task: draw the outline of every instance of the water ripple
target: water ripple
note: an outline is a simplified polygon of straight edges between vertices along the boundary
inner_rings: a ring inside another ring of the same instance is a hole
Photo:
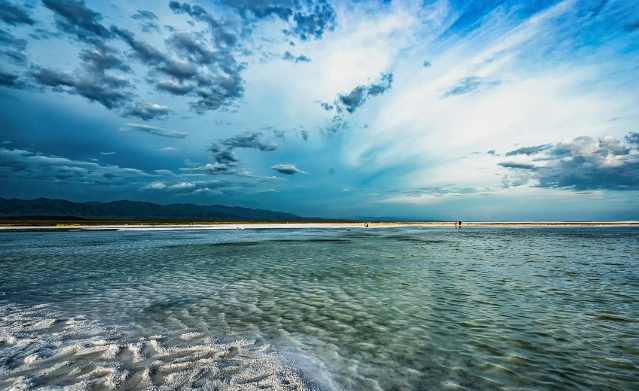
[[[85,370],[57,369],[65,379],[110,379],[117,385],[123,371],[113,363],[130,362],[154,349],[179,348],[166,370],[176,372],[194,370],[186,361],[211,360],[204,352],[185,348],[202,338],[221,338],[227,341],[256,340],[255,348],[272,345],[292,359],[323,388],[353,390],[626,390],[635,388],[639,377],[639,306],[638,229],[632,228],[439,229],[313,230],[209,232],[110,232],[6,233],[0,236],[0,299],[30,308],[45,303],[51,309],[89,318],[108,328],[134,324],[146,335],[174,333],[185,337],[122,348],[130,343],[113,334],[109,342],[117,347],[83,350],[95,365]],[[42,327],[37,335],[47,336],[57,325],[35,315],[27,327]],[[25,371],[49,353],[44,350],[21,357]],[[126,369],[141,382],[154,380],[158,372]],[[272,384],[260,376],[246,374],[239,377],[248,384]]]

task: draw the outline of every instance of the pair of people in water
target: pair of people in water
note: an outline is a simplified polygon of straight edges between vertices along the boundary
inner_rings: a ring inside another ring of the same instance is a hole
[[[462,221],[460,220],[456,220],[455,223],[455,228],[461,228],[462,224]]]

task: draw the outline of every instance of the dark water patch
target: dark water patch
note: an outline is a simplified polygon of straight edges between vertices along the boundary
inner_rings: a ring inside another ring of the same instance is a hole
[[[264,242],[223,242],[219,243],[211,243],[210,246],[229,247],[246,247],[257,246],[263,243]]]
[[[347,234],[342,236],[345,238],[357,240],[361,240],[359,239],[366,240],[374,240],[379,238],[381,236],[375,235],[365,235],[351,234]]]
[[[251,241],[224,241],[220,242],[207,242],[205,243],[195,242],[179,244],[172,244],[164,245],[158,248],[174,250],[183,250],[185,253],[189,251],[196,251],[194,252],[211,250],[217,248],[238,248],[253,247],[261,245],[267,242]]]
[[[401,237],[397,236],[399,237],[388,237],[388,239],[390,239],[401,242],[406,242],[424,244],[435,244],[448,243],[451,241],[443,240],[429,239],[425,239],[414,237]]]
[[[596,316],[596,319],[605,321],[616,322],[631,322],[631,320],[629,319],[618,316],[610,315],[600,315]]]
[[[343,244],[348,243],[352,243],[352,241],[351,240],[335,238],[312,238],[310,239],[305,239],[304,242],[315,243],[339,243]]]

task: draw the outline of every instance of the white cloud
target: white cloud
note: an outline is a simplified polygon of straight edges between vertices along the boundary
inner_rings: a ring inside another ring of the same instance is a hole
[[[574,19],[574,1],[565,1],[505,32],[503,27],[512,25],[503,19],[482,27],[468,39],[460,41],[448,40],[445,49],[432,44],[431,49],[439,53],[427,58],[434,66],[425,69],[417,59],[424,59],[424,50],[420,49],[420,55],[401,59],[394,70],[395,84],[382,103],[373,102],[362,110],[368,115],[369,128],[351,127],[346,137],[341,158],[353,169],[370,175],[396,168],[402,172],[395,177],[393,185],[402,188],[443,185],[453,183],[463,186],[500,186],[496,159],[489,156],[469,156],[474,151],[496,150],[500,152],[510,151],[515,144],[534,145],[559,142],[561,138],[608,133],[620,139],[628,132],[627,123],[611,123],[609,118],[627,115],[639,104],[633,85],[622,82],[600,82],[602,75],[615,68],[617,64],[584,63],[562,59],[540,65],[536,56],[556,44],[557,25],[560,18]],[[501,84],[481,85],[473,93],[446,97],[444,93],[464,78],[474,76]],[[513,17],[507,14],[500,18]]]
[[[194,183],[186,182],[182,182],[170,186],[171,189],[182,190],[186,189],[190,189],[195,188],[195,184]]]
[[[304,171],[291,164],[277,164],[271,167],[271,168],[283,174],[289,175],[296,174],[296,173],[307,174],[308,173]]]
[[[152,190],[163,190],[167,188],[167,185],[161,182],[153,182],[155,183],[151,183],[143,187],[143,189]]]

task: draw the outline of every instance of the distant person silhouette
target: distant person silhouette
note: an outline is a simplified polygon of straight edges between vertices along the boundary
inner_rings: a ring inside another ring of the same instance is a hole
[[[462,222],[460,219],[458,223],[459,224],[459,228],[461,228],[462,224]]]

